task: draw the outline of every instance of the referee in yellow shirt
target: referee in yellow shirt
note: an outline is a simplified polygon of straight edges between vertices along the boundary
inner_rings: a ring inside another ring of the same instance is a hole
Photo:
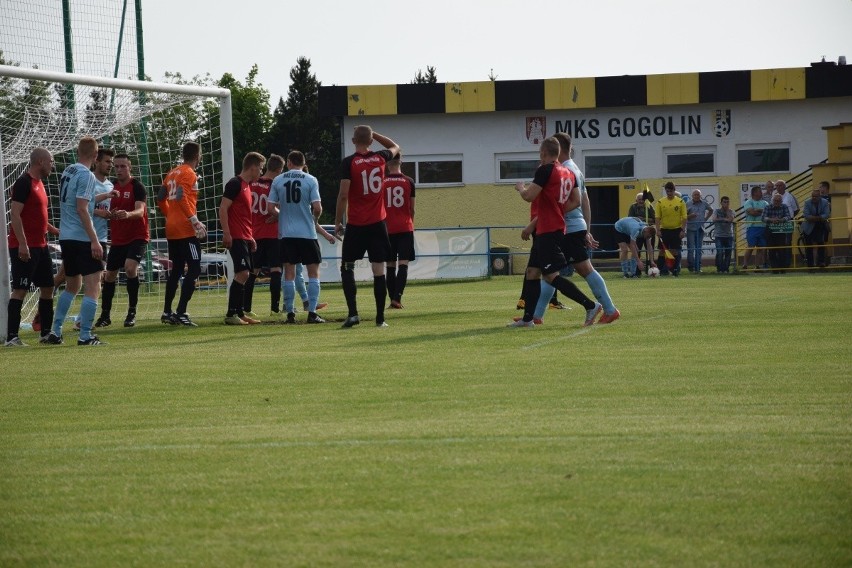
[[[671,270],[672,276],[678,276],[680,272],[682,241],[685,236],[687,221],[686,203],[677,195],[674,183],[668,181],[665,185],[666,196],[658,202],[655,223],[657,233],[662,241],[675,257],[674,265]],[[661,249],[659,256],[658,265],[661,270],[661,274],[667,274],[669,270],[665,262],[664,254]]]

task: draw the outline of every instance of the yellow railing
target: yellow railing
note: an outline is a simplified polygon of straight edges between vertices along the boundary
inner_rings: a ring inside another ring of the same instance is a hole
[[[808,244],[806,236],[800,231],[800,226],[805,220],[800,217],[792,221],[792,230],[788,233],[772,232],[770,227],[766,227],[766,246],[749,247],[745,236],[748,226],[758,223],[742,220],[735,221],[734,251],[732,255],[732,263],[736,262],[738,271],[765,271],[843,269],[852,268],[852,264],[848,260],[852,251],[852,245],[848,238],[841,242],[832,242],[832,233],[828,232],[824,244]],[[786,244],[770,244],[770,234],[778,235],[785,234],[789,236]],[[852,217],[832,217],[827,220],[830,228],[833,221],[849,221]],[[824,267],[818,264],[818,253],[820,248],[824,248]],[[813,251],[813,266],[807,265],[806,258],[809,251]],[[781,260],[781,265],[771,266],[770,257]],[[747,253],[749,257],[748,267],[743,267]],[[838,249],[845,254],[839,255],[834,254]],[[761,261],[758,265],[756,261],[758,257]]]

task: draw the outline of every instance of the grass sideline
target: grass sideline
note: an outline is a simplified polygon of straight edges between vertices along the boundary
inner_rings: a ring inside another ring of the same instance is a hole
[[[336,325],[226,327],[211,317],[194,330],[144,322],[130,331],[116,325],[100,334],[110,345],[100,348],[65,346],[2,350],[0,400],[0,566],[565,566],[576,565],[703,566],[736,565],[836,566],[852,564],[852,378],[849,371],[852,274],[797,275],[714,276],[606,281],[623,317],[613,325],[581,329],[582,310],[548,311],[543,327],[507,330],[520,287],[520,277],[499,277],[488,281],[408,286],[404,310],[388,312],[389,329],[374,328],[371,287],[360,285],[361,327],[343,331]],[[328,288],[322,298],[332,304],[323,316],[344,318],[341,290]]]

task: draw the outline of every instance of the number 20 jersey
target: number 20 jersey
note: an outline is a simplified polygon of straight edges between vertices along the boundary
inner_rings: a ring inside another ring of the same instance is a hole
[[[341,178],[350,180],[350,184],[348,196],[348,223],[359,226],[370,225],[384,220],[386,216],[384,204],[383,186],[385,165],[392,157],[392,153],[388,150],[382,150],[378,152],[370,152],[363,154],[356,153],[344,158],[341,167]]]

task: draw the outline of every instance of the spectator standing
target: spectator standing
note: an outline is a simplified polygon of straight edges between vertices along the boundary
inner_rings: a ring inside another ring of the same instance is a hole
[[[690,272],[701,273],[702,256],[703,250],[704,225],[713,213],[712,207],[704,201],[700,190],[696,189],[691,193],[691,199],[687,204],[687,237],[688,259],[688,268]]]
[[[814,250],[816,247],[818,267],[822,268],[826,267],[825,256],[825,244],[828,233],[828,222],[831,212],[830,203],[822,197],[819,189],[813,189],[810,200],[804,202],[803,213],[804,220],[800,228],[806,246],[805,253],[808,268],[814,268]]]
[[[712,217],[714,225],[714,236],[716,248],[716,268],[718,273],[729,273],[734,237],[733,227],[734,223],[734,214],[730,207],[730,199],[726,196],[721,197],[721,207],[715,210]]]
[[[786,244],[788,234],[786,231],[785,222],[790,221],[792,217],[787,206],[783,204],[783,198],[781,194],[777,192],[773,194],[771,204],[763,210],[762,218],[763,222],[767,224],[766,230],[767,239],[769,250],[769,263],[774,273],[784,273],[783,269],[787,267],[784,252],[788,248]]]
[[[779,193],[782,197],[782,202],[788,209],[790,213],[790,219],[794,219],[799,213],[799,205],[796,199],[791,193],[787,191],[786,183],[782,180],[777,180],[774,184],[775,192]],[[792,233],[785,233],[785,243],[786,247],[781,251],[781,261],[784,268],[789,268],[792,262]]]
[[[763,211],[769,204],[763,198],[763,189],[755,185],[751,190],[751,198],[744,203],[745,218],[744,220],[747,246],[744,257],[743,270],[747,270],[752,256],[755,258],[755,269],[764,266],[764,250],[767,245],[766,226],[763,220]]]

